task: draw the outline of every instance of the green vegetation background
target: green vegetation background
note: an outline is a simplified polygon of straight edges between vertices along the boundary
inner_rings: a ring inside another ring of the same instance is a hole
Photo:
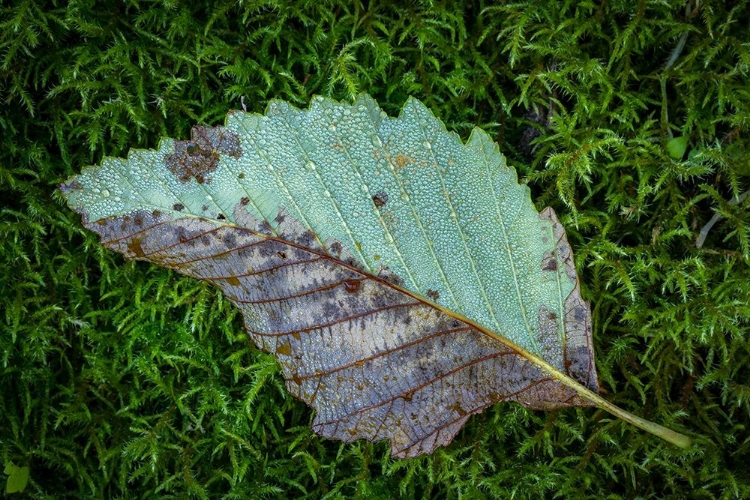
[[[40,498],[667,498],[750,498],[750,229],[749,200],[729,202],[749,189],[750,72],[750,8],[745,1],[550,1],[507,3],[441,1],[416,3],[328,1],[26,1],[5,2],[0,9],[0,461],[30,468],[30,480],[21,496]],[[144,263],[127,262],[102,248],[55,191],[57,184],[105,155],[124,156],[130,148],[154,147],[162,136],[188,138],[191,124],[220,124],[230,108],[262,112],[270,99],[281,98],[304,108],[315,93],[350,100],[359,92],[371,93],[390,114],[396,114],[410,94],[424,101],[448,126],[466,138],[474,125],[489,131],[531,190],[538,209],[551,204],[563,218],[593,312],[598,368],[605,397],[624,408],[695,437],[694,450],[682,451],[592,408],[533,413],[513,404],[499,404],[472,418],[451,446],[419,460],[392,461],[386,443],[343,444],[318,438],[308,429],[312,412],[287,394],[274,359],[248,344],[237,315],[214,288]],[[716,213],[723,215],[701,249],[694,245],[700,229]]]

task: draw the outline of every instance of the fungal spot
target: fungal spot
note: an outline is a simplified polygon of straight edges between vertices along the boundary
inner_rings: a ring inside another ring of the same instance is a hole
[[[288,257],[286,253],[282,251],[278,251],[280,252],[277,252],[277,256],[282,259],[287,259],[287,257]]]
[[[245,197],[242,197],[240,200],[240,204],[244,206],[248,205],[249,203],[249,198]]]
[[[238,179],[244,179],[245,177],[245,173],[241,173],[238,175]]]
[[[556,271],[558,268],[557,261],[555,253],[551,251],[546,251],[542,259],[541,268],[544,271]]]
[[[360,281],[358,280],[346,280],[344,283],[344,287],[347,293],[356,293],[360,288]]]
[[[134,222],[136,225],[141,226],[143,222],[143,221],[141,217],[136,217],[134,220]]]
[[[407,156],[402,153],[398,153],[393,159],[393,163],[399,170],[405,167],[405,165],[414,160],[411,157]]]
[[[281,355],[290,356],[291,354],[291,347],[290,343],[286,342],[287,343],[282,343],[277,345],[276,348],[275,353]]]
[[[428,297],[429,298],[434,301],[438,300],[440,296],[438,291],[433,289],[428,289],[426,293]]]
[[[145,255],[141,245],[141,238],[133,238],[128,242],[127,247],[129,251],[137,257],[140,258],[144,257]]]
[[[185,206],[184,205],[180,203],[177,203],[173,205],[173,209],[176,211],[180,211],[184,210]]]
[[[64,183],[59,186],[61,191],[64,193],[70,192],[68,191],[73,190],[82,190],[83,186],[76,180],[73,180],[67,183]],[[102,193],[105,197],[110,193],[107,192],[106,194]]]
[[[389,198],[387,193],[383,192],[379,192],[372,196],[372,200],[375,206],[379,208],[385,206],[388,201]]]
[[[238,277],[234,276],[231,276],[226,279],[226,281],[231,285],[236,286],[240,286],[241,283]]]
[[[378,274],[378,278],[379,277],[390,283],[400,286],[404,284],[404,279],[392,272],[385,266]]]
[[[184,183],[194,178],[199,184],[212,181],[206,176],[218,167],[220,156],[224,154],[237,158],[241,156],[242,152],[238,135],[230,130],[223,127],[210,127],[196,126],[192,128],[191,140],[183,141],[174,141],[175,152],[164,156],[164,162],[167,167],[178,180]]]
[[[455,403],[449,406],[448,405],[448,409],[452,410],[462,417],[466,415],[468,413],[467,411],[463,409],[459,402],[455,402]]]
[[[359,270],[363,270],[363,266],[354,258],[352,257],[348,257],[342,260],[342,262],[346,265],[355,269]]]
[[[154,210],[152,213],[153,218],[158,218],[162,215],[160,211],[158,210]]]
[[[374,261],[379,261],[381,258],[381,256],[377,254],[376,253],[373,257]]]
[[[225,214],[218,214],[217,219],[220,220],[224,220],[227,218],[223,215]]]
[[[584,321],[586,317],[585,312],[583,307],[579,306],[578,306],[574,308],[573,315],[575,320],[580,323],[584,322]]]
[[[311,247],[314,245],[315,235],[312,231],[306,230],[296,239],[297,243],[305,247]]]
[[[201,207],[202,211],[207,211],[209,207],[206,205],[204,205]]]

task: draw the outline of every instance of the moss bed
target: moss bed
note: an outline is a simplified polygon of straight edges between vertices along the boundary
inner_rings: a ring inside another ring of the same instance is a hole
[[[0,462],[30,468],[24,491],[8,497],[65,498],[748,498],[750,491],[750,197],[743,196],[750,187],[750,7],[743,1],[459,2],[239,1],[15,1],[0,5]],[[695,447],[684,452],[592,408],[539,412],[501,403],[473,417],[450,446],[417,460],[392,460],[386,443],[340,443],[319,438],[309,430],[312,412],[287,394],[275,360],[248,343],[238,315],[213,287],[143,263],[128,262],[103,248],[56,192],[58,183],[105,156],[124,156],[130,148],[153,148],[162,136],[186,138],[193,124],[219,125],[230,108],[262,112],[270,99],[281,98],[304,108],[315,94],[351,101],[360,91],[370,93],[392,116],[412,94],[465,139],[475,125],[488,131],[531,190],[537,208],[553,205],[566,227],[593,316],[598,368],[603,394],[616,405],[694,437]],[[699,247],[695,242],[713,215],[722,215]]]

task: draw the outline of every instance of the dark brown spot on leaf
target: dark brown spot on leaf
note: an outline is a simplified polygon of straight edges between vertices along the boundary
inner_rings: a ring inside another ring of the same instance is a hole
[[[140,258],[144,257],[145,255],[141,245],[141,239],[137,237],[128,241],[127,247],[129,251],[137,257]]]
[[[360,281],[358,280],[346,280],[344,283],[344,287],[347,292],[350,293],[356,293],[360,288]]]
[[[284,343],[280,343],[276,346],[275,353],[278,354],[287,356],[291,355],[291,347],[290,343],[286,342]]]
[[[218,166],[221,155],[225,154],[237,158],[241,156],[242,152],[238,135],[232,131],[222,127],[210,127],[196,126],[192,128],[191,140],[185,141],[174,141],[175,152],[164,156],[165,165],[179,181],[184,182],[194,179],[201,184],[212,180],[206,176],[215,170]]]
[[[372,196],[372,200],[375,206],[379,208],[384,207],[387,203],[389,198],[387,193],[383,192],[379,192]]]
[[[185,206],[184,205],[180,203],[177,203],[173,205],[173,209],[176,211],[180,211],[184,210]]]
[[[433,289],[428,289],[426,293],[428,297],[429,298],[434,301],[438,300],[440,296],[438,291]]]
[[[241,283],[238,277],[233,276],[226,278],[227,283],[234,286],[240,286]]]
[[[240,204],[243,206],[245,206],[249,204],[249,198],[245,197],[242,197],[240,200]]]
[[[558,269],[557,260],[555,252],[551,251],[547,251],[544,255],[542,260],[541,269],[545,271],[555,271]]]
[[[288,258],[287,253],[282,251],[278,251],[277,254],[278,257],[282,259],[286,259]]]

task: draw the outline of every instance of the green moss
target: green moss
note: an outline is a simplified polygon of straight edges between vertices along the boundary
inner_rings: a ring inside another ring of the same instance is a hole
[[[347,2],[154,2],[16,1],[0,7],[0,200],[0,363],[0,463],[31,467],[24,494],[35,498],[125,497],[492,498],[582,497],[603,498],[737,498],[750,496],[750,337],[750,201],[729,202],[748,189],[750,108],[750,15],[744,2],[535,2],[500,5],[443,1],[404,7],[400,1],[380,6]],[[106,155],[123,156],[132,147],[154,147],[161,136],[186,137],[193,123],[218,124],[232,107],[261,112],[272,97],[305,106],[314,93],[347,100],[364,90],[394,115],[412,94],[465,138],[475,125],[489,131],[532,189],[538,208],[550,204],[562,215],[593,310],[598,367],[606,397],[626,409],[695,437],[698,446],[686,453],[593,409],[534,412],[502,403],[473,418],[451,446],[423,459],[392,462],[385,444],[343,444],[318,438],[309,429],[311,412],[287,394],[273,359],[248,344],[235,311],[214,289],[142,263],[128,263],[103,249],[55,193],[56,184]],[[723,216],[700,249],[694,245],[700,229],[717,212]],[[686,151],[680,159],[669,143],[685,137]]]

